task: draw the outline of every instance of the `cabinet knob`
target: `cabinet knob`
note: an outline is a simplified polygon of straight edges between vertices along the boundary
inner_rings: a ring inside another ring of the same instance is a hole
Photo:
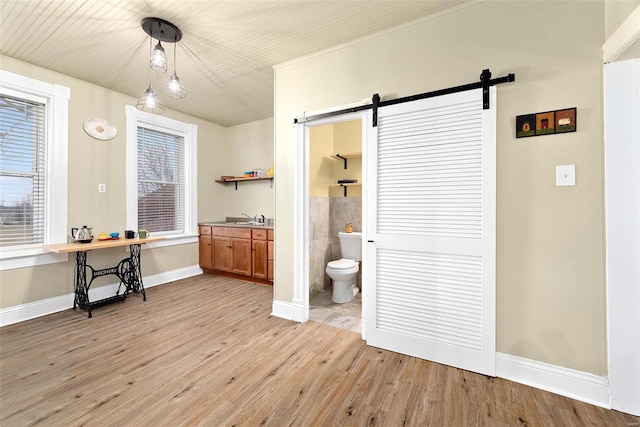
[[[227,248],[233,248],[233,246],[229,245],[228,244]]]

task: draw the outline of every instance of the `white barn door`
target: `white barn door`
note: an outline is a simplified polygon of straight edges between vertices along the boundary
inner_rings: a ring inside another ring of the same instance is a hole
[[[366,340],[369,345],[493,376],[495,372],[495,223],[496,90],[491,86],[490,99],[491,109],[483,110],[481,89],[383,107],[378,110],[378,125],[372,129],[367,145],[368,215],[366,229],[367,247],[365,265],[367,276],[365,302],[368,314]]]

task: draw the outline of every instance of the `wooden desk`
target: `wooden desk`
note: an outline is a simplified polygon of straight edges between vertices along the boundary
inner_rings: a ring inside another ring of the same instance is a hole
[[[152,242],[164,240],[164,237],[148,237],[144,239],[137,238],[133,239],[122,238],[115,240],[108,240],[100,241],[96,239],[90,243],[71,243],[48,245],[44,246],[45,250],[57,253],[70,253],[75,252],[76,260],[74,279],[74,290],[75,294],[73,308],[79,307],[87,311],[88,317],[92,318],[91,308],[110,303],[124,300],[129,292],[141,293],[145,302],[146,296],[142,280],[140,259],[141,245]],[[119,262],[117,266],[98,270],[86,263],[86,255],[88,251],[112,248],[123,246],[130,246],[130,255]],[[88,291],[94,279],[106,275],[116,275],[121,281],[115,296],[92,302],[89,299]],[[91,275],[90,280],[87,281],[87,268]],[[121,295],[120,290],[124,284],[124,290]]]

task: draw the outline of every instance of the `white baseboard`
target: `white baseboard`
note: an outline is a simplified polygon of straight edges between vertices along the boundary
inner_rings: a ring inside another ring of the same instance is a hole
[[[59,296],[7,308],[0,310],[0,327],[65,310],[72,308],[74,299],[74,293]],[[196,265],[165,272],[154,275],[143,277],[144,288],[148,288],[180,279],[202,274],[202,270]],[[113,283],[88,290],[89,292],[89,299],[94,301],[110,297],[116,294],[118,283]]]
[[[302,299],[298,299],[294,298],[292,302],[292,312],[293,318],[291,319],[297,322],[302,323],[307,322],[309,311],[307,306],[305,310],[305,301]]]
[[[293,307],[292,303],[276,300],[274,300],[272,304],[272,315],[276,317],[282,318],[288,320],[293,320]]]
[[[496,353],[496,376],[512,381],[544,390],[591,404],[609,409],[609,384],[607,378],[588,373],[528,359],[502,353]]]

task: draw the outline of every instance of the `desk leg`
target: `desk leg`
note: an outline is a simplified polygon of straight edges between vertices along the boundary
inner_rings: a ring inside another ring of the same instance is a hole
[[[76,254],[76,267],[74,281],[75,295],[73,308],[79,307],[87,310],[88,316],[90,319],[92,316],[88,293],[88,288],[86,278],[86,251],[78,251]]]
[[[131,273],[130,278],[130,282],[127,286],[127,290],[131,290],[135,293],[141,293],[143,296],[143,301],[146,301],[146,295],[142,280],[141,267],[140,255],[141,251],[141,245],[137,244],[131,244],[130,247],[130,269]]]

